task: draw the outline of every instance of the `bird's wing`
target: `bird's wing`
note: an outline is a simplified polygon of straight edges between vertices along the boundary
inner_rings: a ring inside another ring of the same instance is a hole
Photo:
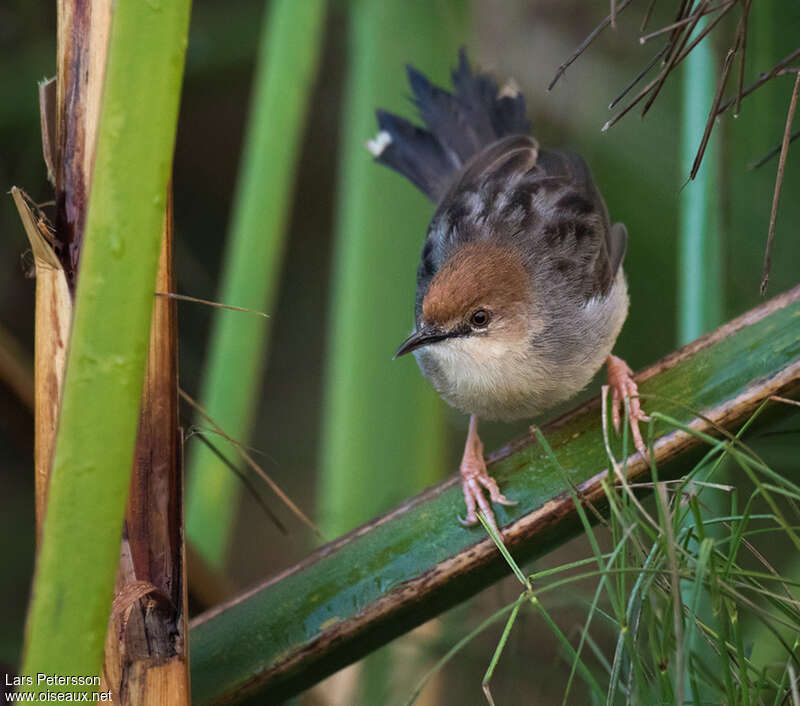
[[[539,149],[537,141],[529,135],[513,135],[499,140],[490,145],[473,157],[466,163],[441,201],[442,205],[450,201],[459,201],[459,194],[468,196],[475,191],[479,200],[487,207],[496,206],[494,192],[497,188],[510,189],[536,167]]]
[[[627,230],[623,224],[610,225],[607,208],[603,198],[596,186],[589,167],[581,157],[571,152],[559,150],[540,150],[536,166],[523,182],[532,194],[532,209],[537,216],[529,226],[528,233],[532,240],[532,245],[542,257],[548,258],[555,269],[571,280],[570,284],[587,298],[604,294],[609,291],[624,257],[627,245]]]

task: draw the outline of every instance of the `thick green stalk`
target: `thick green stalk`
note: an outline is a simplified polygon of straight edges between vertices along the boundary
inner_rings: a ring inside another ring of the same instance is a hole
[[[701,165],[694,181],[688,183],[683,190],[679,201],[680,217],[678,275],[678,344],[686,343],[702,335],[720,323],[723,315],[724,295],[720,226],[722,222],[719,158],[719,125],[712,133]],[[681,141],[681,179],[690,172],[706,126],[708,114],[716,92],[719,70],[713,45],[713,36],[698,45],[686,59],[682,72]],[[686,605],[694,605],[704,617],[711,610],[709,594],[691,580],[681,582],[681,596]],[[724,501],[719,495],[711,495],[707,500],[720,514],[724,514]],[[704,642],[699,648],[703,659],[713,663],[717,656]],[[722,467],[710,481],[725,482],[725,472]],[[692,700],[691,684],[686,680],[684,698]],[[693,525],[693,519],[688,517],[687,525]],[[701,22],[698,31],[706,24]],[[708,691],[702,685],[703,694]],[[676,664],[676,671],[682,668]]]
[[[508,565],[480,528],[463,528],[456,519],[463,510],[463,495],[455,475],[388,514],[325,547],[295,567],[196,619],[190,630],[192,649],[192,695],[197,704],[232,700],[261,689],[260,703],[275,703],[310,686],[319,679],[479,591],[508,573]],[[718,424],[735,431],[770,396],[796,393],[800,386],[800,287],[796,287],[637,374],[642,394],[648,395],[648,412],[667,414],[696,432],[691,435],[663,421],[653,421],[654,457],[660,480],[677,477],[686,470],[685,461],[708,448],[696,434],[714,435]],[[495,507],[507,547],[518,563],[547,553],[582,530],[572,498],[576,490],[597,509],[602,509],[606,498],[603,487],[609,462],[604,446],[599,400],[595,399],[544,430],[552,455],[530,434],[493,454],[491,471],[508,497],[518,503],[512,507]],[[627,462],[630,482],[651,480],[650,466],[639,458]],[[774,402],[771,407],[775,413],[791,414],[791,407]],[[610,442],[619,457],[620,440],[610,430]]]
[[[722,260],[720,233],[720,197],[718,152],[719,125],[711,134],[708,146],[696,178],[684,187],[679,203],[680,213],[678,280],[678,343],[683,344],[707,332],[721,322],[723,309]],[[715,94],[719,68],[710,38],[699,44],[686,59],[682,70],[681,179],[685,179],[691,170],[705,128],[707,117]]]
[[[36,684],[36,673],[88,676],[99,675],[119,553],[123,513],[128,492],[153,304],[153,295],[165,213],[165,196],[171,167],[191,3],[184,1],[160,4],[122,2],[114,5],[94,173],[76,296],[75,313],[46,515],[26,631],[24,674],[33,677],[32,692],[57,687]],[[61,689],[70,692],[92,690],[85,686],[66,686]]]
[[[305,119],[322,46],[326,0],[275,0],[265,17],[248,124],[218,298],[221,302],[265,312],[272,311],[283,257],[287,223]],[[230,437],[244,443],[248,440],[259,395],[269,340],[269,320],[254,315],[218,310],[214,318],[208,361],[199,402]],[[194,547],[212,567],[222,567],[230,541],[239,494],[237,479],[210,449],[198,444],[191,449],[187,506],[187,534]],[[214,442],[227,458],[237,458],[236,450],[220,439]]]
[[[321,462],[320,516],[323,530],[329,537],[340,534],[430,482],[442,471],[444,431],[441,421],[442,406],[410,358],[392,362],[392,353],[412,328],[415,276],[425,232],[433,208],[415,188],[396,173],[374,163],[364,144],[378,132],[374,109],[381,107],[413,117],[404,65],[410,62],[439,82],[448,83],[447,69],[457,61],[456,49],[464,36],[465,3],[460,0],[447,3],[399,3],[388,0],[357,0],[350,5],[350,65],[345,100],[336,241]],[[398,41],[385,42],[385,32],[390,31]]]

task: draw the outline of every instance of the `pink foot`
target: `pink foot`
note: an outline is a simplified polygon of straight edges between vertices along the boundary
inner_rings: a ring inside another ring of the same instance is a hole
[[[478,522],[477,509],[481,510],[490,526],[499,534],[501,533],[496,523],[493,510],[483,491],[488,491],[491,501],[507,506],[515,505],[517,503],[509,500],[500,492],[496,481],[489,476],[483,454],[483,445],[478,436],[477,429],[477,418],[473,414],[470,419],[469,429],[463,457],[460,466],[460,472],[462,479],[462,485],[467,511],[466,518],[460,519],[463,524],[472,526]]]
[[[632,432],[635,447],[643,457],[647,458],[648,452],[639,428],[639,422],[646,422],[650,419],[642,410],[638,395],[638,387],[632,377],[633,373],[625,361],[615,355],[609,355],[606,361],[608,380],[612,393],[612,422],[617,433],[619,433],[621,420],[624,414],[624,399],[629,398],[629,422]]]

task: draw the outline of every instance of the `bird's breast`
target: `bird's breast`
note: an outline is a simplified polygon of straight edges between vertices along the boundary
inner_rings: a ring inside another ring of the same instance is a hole
[[[483,338],[464,337],[449,339],[416,351],[415,356],[422,372],[447,403],[468,414],[475,414],[484,419],[512,419],[533,414],[546,403],[547,371],[528,346],[519,347],[503,342],[492,342]]]

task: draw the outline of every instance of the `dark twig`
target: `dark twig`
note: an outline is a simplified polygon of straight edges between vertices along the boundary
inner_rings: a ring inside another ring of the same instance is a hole
[[[658,82],[661,76],[655,78],[643,88],[640,92],[627,106],[605,123],[601,130],[603,133],[613,126],[631,110],[647,95]]]
[[[230,470],[237,476],[247,491],[260,507],[265,514],[269,519],[283,535],[288,536],[288,531],[285,526],[266,503],[248,477],[216,446],[199,430],[192,430],[186,435],[186,440],[192,436],[197,438]]]
[[[777,211],[790,139],[790,132],[796,108],[800,86],[800,73],[798,73],[795,82],[789,106],[781,150],[773,197],[762,275],[760,290],[761,296],[765,295],[767,287],[771,265],[771,251],[773,243]]]
[[[701,143],[695,158],[690,175],[690,180],[694,180],[696,176],[703,158],[716,118],[716,112],[725,89],[732,64],[738,48],[738,41],[735,46],[729,50],[725,58],[718,88],[712,107],[709,113]]]
[[[640,44],[644,44],[651,39],[662,34],[680,27],[693,21],[695,18],[711,14],[720,10],[727,10],[730,4],[730,0],[726,0],[715,7],[701,10],[686,17],[678,21],[642,36],[639,39]]]
[[[781,152],[782,147],[782,143],[781,143],[762,158],[748,165],[748,169],[750,170],[758,168],[762,166]],[[800,130],[796,130],[790,137],[789,142],[794,142],[800,135]]]
[[[690,14],[694,0],[689,1],[687,0],[682,0],[675,17],[675,22],[679,21]],[[670,42],[674,47],[679,36],[681,31],[681,27],[677,27],[670,33]],[[700,5],[699,9],[702,10],[707,3],[707,0],[703,0]]]
[[[748,29],[748,21],[752,0],[744,0],[744,8],[742,17],[739,24],[738,31],[740,39],[741,51],[737,92],[737,99],[734,117],[738,117],[741,109],[744,76],[746,61],[746,48]]]
[[[784,75],[782,72],[789,64],[800,56],[800,47],[798,47],[778,63],[768,72],[761,74],[758,79],[741,93],[741,97],[743,98],[751,94],[765,83],[777,76]],[[737,101],[737,97],[732,97],[719,107],[718,111],[718,115],[724,112]]]
[[[716,26],[723,18],[731,7],[736,4],[736,0],[730,0],[726,9],[719,15],[706,25],[706,26],[680,55],[675,63],[675,67],[682,62],[694,49]]]
[[[648,64],[634,79],[608,106],[609,110],[613,109],[644,77],[648,73],[649,73],[662,57],[666,54],[670,47],[668,42],[653,58]]]
[[[640,32],[644,32],[651,16],[657,0],[651,0],[651,1],[645,13],[639,29]]]
[[[669,56],[665,67],[662,71],[657,82],[642,111],[642,118],[646,115],[655,100],[659,94],[668,76],[677,65],[679,57],[684,47],[694,31],[709,0],[702,0],[699,6],[695,17],[685,28],[681,27],[674,29],[671,38],[674,47]]]
[[[612,127],[645,97],[658,83],[663,77],[665,78],[663,71],[659,76],[654,79],[619,113],[613,117],[603,126],[602,131],[605,131]],[[691,43],[685,50],[683,50],[675,61],[670,70],[674,70],[716,25],[725,15],[725,12],[723,12],[707,25],[703,30]],[[791,60],[791,55],[781,63],[783,66]],[[729,6],[735,4],[736,0],[730,0]],[[722,112],[722,108],[718,112]]]
[[[616,29],[616,25],[617,9],[616,0],[610,0],[610,22],[612,29]]]
[[[570,58],[559,66],[554,77],[548,87],[548,91],[552,90],[555,85],[568,68],[586,49],[611,22],[611,15],[609,15],[587,36],[570,57]],[[616,15],[618,15],[629,5],[632,0],[623,0],[616,8]]]
[[[192,407],[209,423],[217,433],[234,446],[235,450],[257,475],[259,475],[291,511],[298,518],[320,538],[321,534],[317,527],[272,479],[244,448],[237,444],[209,415],[206,410],[181,388],[178,388],[178,395]]]
[[[660,88],[669,72],[683,57],[682,57],[670,67],[664,69],[651,81],[640,92],[623,110],[606,122],[601,131],[605,132],[616,124],[623,117],[630,111],[656,87],[656,93]],[[674,48],[671,38],[664,48],[663,53],[668,55],[664,63],[670,62],[669,56],[674,56],[673,52]],[[618,102],[619,97],[609,106],[610,108]],[[649,105],[643,110],[644,115]],[[652,96],[649,104],[651,103],[655,96]]]
[[[269,319],[269,315],[263,312],[236,306],[228,305],[187,295],[183,295],[171,292],[155,292],[155,296],[176,299],[176,300],[202,304],[207,306],[240,312],[254,314],[261,316]]]

